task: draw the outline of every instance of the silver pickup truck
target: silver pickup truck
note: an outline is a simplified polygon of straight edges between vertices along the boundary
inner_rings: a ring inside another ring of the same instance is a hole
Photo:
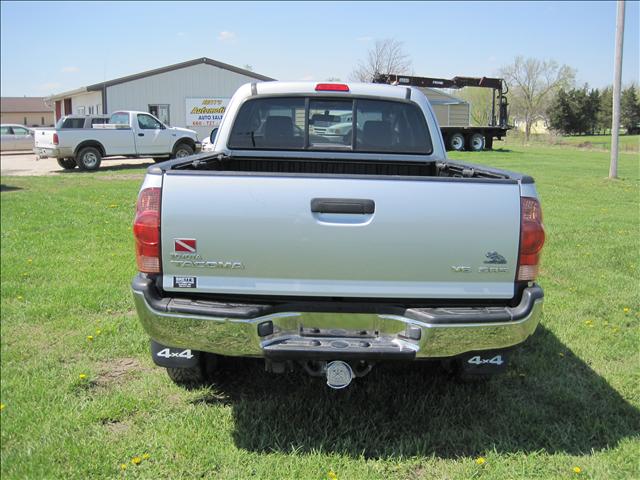
[[[131,288],[141,323],[150,337],[153,360],[179,384],[205,381],[218,355],[264,357],[267,370],[278,373],[297,368],[325,378],[330,387],[341,388],[369,372],[377,361],[438,359],[464,376],[484,376],[506,368],[508,349],[525,341],[536,329],[542,314],[543,291],[535,282],[544,236],[540,207],[533,179],[526,175],[448,160],[436,119],[427,99],[418,89],[387,85],[266,82],[243,85],[232,98],[214,141],[214,151],[150,166],[139,194],[134,225],[138,271]],[[339,135],[328,125],[313,129],[313,120],[333,118],[342,125],[348,113],[352,126]]]

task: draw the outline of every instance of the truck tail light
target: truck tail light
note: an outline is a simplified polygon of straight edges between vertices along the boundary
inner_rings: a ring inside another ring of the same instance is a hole
[[[54,133],[53,136],[53,143],[54,145],[58,145],[59,143],[59,138],[57,133]]]
[[[154,187],[144,189],[139,194],[133,228],[136,247],[136,259],[139,272],[146,273],[161,273],[160,246],[160,218],[161,188]]]
[[[528,197],[521,197],[521,229],[519,259],[519,265],[518,269],[517,280],[522,281],[534,281],[537,275],[541,250],[545,240],[545,234],[542,222],[542,213],[540,204],[536,198]]]
[[[349,92],[349,88],[348,85],[344,84],[330,83],[320,83],[316,85],[315,90],[318,91],[330,91]]]

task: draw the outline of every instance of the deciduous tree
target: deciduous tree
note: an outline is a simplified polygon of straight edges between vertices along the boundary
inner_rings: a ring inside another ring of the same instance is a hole
[[[560,89],[569,87],[573,84],[575,76],[574,70],[566,65],[559,66],[554,60],[543,60],[518,56],[511,65],[506,66],[501,69],[501,76],[505,78],[510,88],[510,97],[511,111],[514,117],[525,122],[525,141],[529,140],[532,125],[537,121],[544,118],[555,93]]]

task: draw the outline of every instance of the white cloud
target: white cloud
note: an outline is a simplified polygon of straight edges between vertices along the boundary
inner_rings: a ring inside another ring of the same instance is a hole
[[[218,35],[218,40],[223,41],[230,41],[235,40],[236,36],[237,35],[233,32],[229,31],[221,31]]]
[[[74,73],[79,71],[80,70],[79,67],[75,66],[64,66],[66,67],[62,67],[61,72],[66,73]]]
[[[373,40],[373,37],[369,36],[360,36],[362,37],[357,37],[357,41],[360,42],[369,42]]]
[[[49,93],[61,87],[61,84],[57,82],[50,82],[39,85],[39,89],[42,91],[45,91]]]

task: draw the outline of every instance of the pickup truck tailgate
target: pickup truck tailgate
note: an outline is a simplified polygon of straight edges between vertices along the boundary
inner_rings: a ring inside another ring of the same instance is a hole
[[[247,294],[256,295],[437,299],[504,299],[513,297],[520,231],[520,193],[517,181],[444,178],[304,176],[269,174],[169,171],[164,176],[162,192],[161,235],[163,286],[164,290],[191,293]]]
[[[57,131],[54,129],[36,129],[34,132],[34,149],[43,148],[47,148],[49,149],[57,147],[55,146],[53,140],[53,136]]]

